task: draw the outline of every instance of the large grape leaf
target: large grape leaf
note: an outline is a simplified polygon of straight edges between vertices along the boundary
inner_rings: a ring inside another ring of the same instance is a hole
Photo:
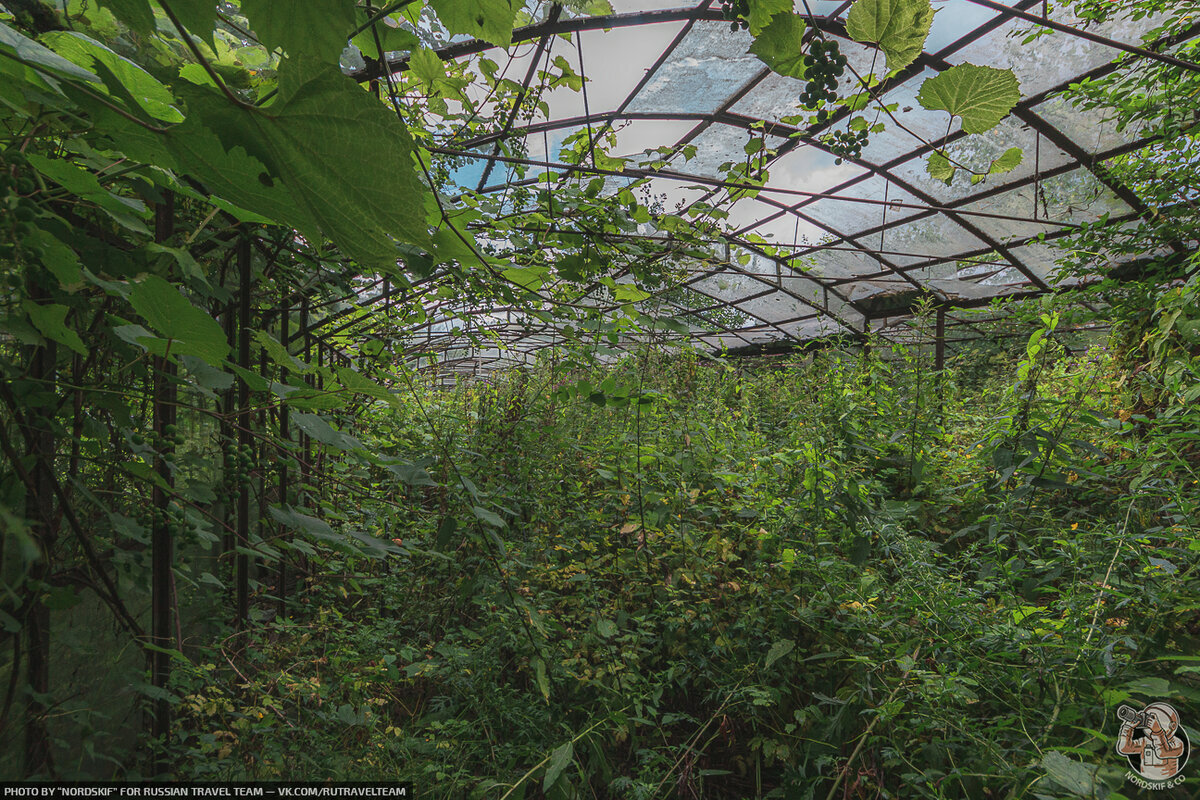
[[[132,29],[144,35],[153,34],[156,26],[153,12],[147,0],[102,0],[102,5],[106,6],[119,19],[125,23]]]
[[[114,194],[101,185],[95,174],[65,159],[53,159],[31,152],[27,157],[31,166],[45,177],[62,186],[70,192],[94,203],[101,208],[115,221],[135,233],[148,234],[149,230],[143,221],[151,215],[143,201]]]
[[[749,0],[750,11],[748,21],[750,35],[757,35],[768,26],[770,22],[778,13],[790,13],[793,9],[793,0]]]
[[[211,42],[217,19],[216,0],[163,0],[159,0],[161,6],[168,6],[189,32]]]
[[[131,60],[115,52],[103,44],[83,34],[76,32],[53,31],[44,34],[43,41],[65,58],[85,68],[99,72],[109,90],[119,95],[127,94],[134,103],[152,117],[169,122],[179,122],[184,118],[173,105],[175,99],[167,87]],[[109,85],[116,81],[119,85]]]
[[[781,13],[773,16],[770,22],[754,40],[749,50],[775,72],[789,77],[803,78],[805,70],[804,56],[801,45],[806,26],[802,17],[792,13]]]
[[[1000,122],[1020,100],[1019,82],[1012,70],[963,63],[952,67],[924,81],[916,97],[923,107],[930,110],[943,110],[962,119],[962,131],[971,134],[986,132]]]
[[[151,275],[134,285],[129,295],[130,303],[162,337],[173,340],[170,352],[198,356],[211,365],[219,367],[230,349],[222,327],[208,314],[195,306],[167,281],[155,275]]]
[[[929,0],[857,0],[851,8],[847,17],[846,30],[850,37],[860,42],[876,44],[885,52],[888,70],[893,72],[902,69],[912,63],[922,51],[935,13]]]
[[[507,0],[430,0],[430,5],[435,11],[439,19],[451,33],[464,34],[479,38],[505,48],[511,43],[514,18],[522,4],[518,3],[516,8]]]
[[[425,212],[426,188],[414,169],[412,139],[405,125],[335,66],[287,59],[282,66],[278,101],[263,109],[235,106],[216,93],[197,88],[198,96],[189,102],[189,120],[195,114],[207,129],[215,131],[228,152],[238,147],[265,166],[270,175],[260,177],[260,182],[280,178],[302,215],[314,221],[343,251],[364,265],[387,269],[395,268],[398,250],[392,238],[427,247],[430,241]]]
[[[69,311],[67,306],[59,304],[50,304],[40,305],[32,301],[25,301],[23,307],[29,316],[32,323],[44,336],[64,345],[81,355],[88,356],[88,351],[77,333],[66,324],[65,319]]]
[[[420,42],[412,32],[402,27],[393,27],[393,17],[386,17],[365,28],[353,38],[353,44],[357,46],[366,58],[377,59],[391,51],[414,50],[420,46]],[[356,13],[356,28],[366,25],[370,18],[361,7]],[[384,51],[382,55],[376,44],[376,34]]]
[[[236,146],[227,151],[216,134],[202,125],[197,115],[189,115],[185,122],[171,129],[166,138],[168,149],[181,170],[199,179],[209,193],[253,213],[296,229],[310,239],[319,234],[320,227],[299,208],[281,182],[276,180],[262,162],[248,155],[242,147]]]
[[[242,9],[260,40],[270,49],[281,48],[291,56],[310,56],[322,62],[337,64],[339,57],[356,25],[355,5],[353,0],[242,0]]]
[[[74,78],[96,83],[100,83],[100,78],[90,71],[82,68],[35,41],[23,35],[0,22],[0,46],[15,53],[16,57],[22,61],[35,66],[47,68]]]

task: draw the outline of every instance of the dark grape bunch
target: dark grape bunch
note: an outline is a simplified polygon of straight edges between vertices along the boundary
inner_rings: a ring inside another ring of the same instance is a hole
[[[27,161],[20,151],[13,149],[0,154],[0,208],[4,211],[3,218],[10,220],[11,227],[6,226],[7,230],[0,230],[11,235],[11,243],[7,243],[0,239],[0,258],[6,259],[13,257],[18,243],[23,243],[23,249],[29,255],[40,257],[40,247],[35,248],[22,241],[33,232],[33,223],[37,214],[37,204],[27,197],[36,190],[36,185],[31,178],[21,175],[22,170],[27,169]]]
[[[837,98],[838,80],[844,71],[847,61],[835,41],[817,38],[810,41],[808,53],[805,57],[805,74],[808,81],[798,100],[807,108],[816,108],[819,102],[823,100],[827,103],[826,107],[818,110],[817,116],[819,122],[824,122],[830,115],[828,104],[832,104]]]
[[[863,147],[868,143],[869,134],[865,127],[860,130],[835,130],[823,137],[823,141],[827,144],[832,153],[836,155],[835,163],[840,165],[844,158],[860,158]]]
[[[750,13],[749,4],[749,0],[722,0],[722,8],[724,19],[730,22],[730,28],[731,32],[736,32],[740,29],[748,29],[748,18]]]

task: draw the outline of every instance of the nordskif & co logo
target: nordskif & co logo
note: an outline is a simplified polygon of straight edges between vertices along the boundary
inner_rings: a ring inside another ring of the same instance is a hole
[[[1178,785],[1185,779],[1182,773],[1190,751],[1190,743],[1186,732],[1180,724],[1178,713],[1172,706],[1162,702],[1152,702],[1140,711],[1123,704],[1116,711],[1121,724],[1116,743],[1117,752],[1127,757],[1130,769],[1125,778],[1143,788],[1166,789]]]

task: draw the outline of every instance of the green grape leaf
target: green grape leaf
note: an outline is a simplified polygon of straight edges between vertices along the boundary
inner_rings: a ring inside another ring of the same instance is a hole
[[[151,214],[141,201],[112,194],[100,184],[95,174],[64,159],[53,159],[31,152],[27,157],[29,162],[39,173],[62,186],[75,195],[93,202],[102,209],[114,220],[131,231],[147,235],[150,231],[142,221]]]
[[[189,101],[189,120],[197,114],[208,129],[218,132],[226,149],[240,147],[270,171],[261,181],[278,175],[304,218],[310,219],[349,256],[366,266],[395,272],[399,249],[394,238],[428,248],[430,240],[426,219],[427,188],[414,169],[412,136],[396,116],[334,66],[287,59],[281,69],[279,98],[267,108],[247,108],[232,105],[217,93],[195,87],[196,97]],[[371,142],[369,157],[363,151],[364,142]]]
[[[35,328],[46,337],[64,345],[79,354],[86,356],[88,352],[78,334],[65,324],[65,318],[70,309],[66,306],[61,304],[48,304],[40,305],[28,299],[22,306],[28,315]]]
[[[756,36],[769,25],[770,21],[778,14],[791,12],[793,8],[792,0],[749,0],[750,13],[748,18],[749,34]]]
[[[44,35],[43,40],[59,54],[82,67],[98,70],[110,91],[120,96],[126,95],[136,103],[134,110],[139,107],[152,117],[169,122],[182,122],[183,116],[173,105],[175,98],[168,88],[138,65],[99,42],[81,33],[54,31]]]
[[[203,126],[199,114],[190,114],[182,124],[171,129],[166,136],[167,145],[182,171],[192,174],[201,181],[208,192],[267,219],[283,223],[298,230],[308,238],[316,238],[320,227],[300,209],[288,192],[259,160],[248,155],[243,147],[235,146],[227,151],[215,133]]]
[[[82,68],[35,41],[28,38],[0,22],[0,47],[13,51],[18,59],[25,63],[53,70],[61,74],[86,81],[100,83],[100,78],[88,70]]]
[[[1078,797],[1095,797],[1102,785],[1097,778],[1097,766],[1077,761],[1058,751],[1047,751],[1043,757],[1041,765],[1051,779],[1063,789]]]
[[[170,0],[166,3],[160,0],[160,5],[168,5],[189,32],[207,41],[212,41],[217,19],[216,0]]]
[[[50,233],[36,227],[30,236],[30,241],[43,249],[42,263],[59,281],[63,289],[71,294],[83,287],[82,267],[78,255],[72,248]]]
[[[749,50],[776,73],[795,78],[803,78],[805,71],[805,61],[801,45],[806,26],[802,16],[791,13],[775,15],[770,22],[754,40]]]
[[[282,48],[289,56],[308,56],[323,62],[336,65],[351,33],[357,25],[354,0],[242,0],[242,8],[260,41],[270,49]]]
[[[530,660],[534,670],[536,682],[545,700],[549,703],[550,693],[550,686],[545,664],[541,658],[536,656]]]
[[[312,414],[296,412],[290,418],[293,424],[311,438],[321,443],[338,449],[347,452],[359,451],[364,449],[363,443],[357,438],[336,430],[320,417]]]
[[[549,267],[532,266],[530,267],[512,267],[503,270],[501,274],[506,280],[530,291],[536,291],[543,287]]]
[[[505,528],[506,524],[501,516],[479,505],[472,505],[472,511],[478,520],[486,524],[499,528]]]
[[[444,97],[455,97],[461,95],[453,80],[448,77],[443,61],[433,50],[426,48],[419,48],[413,51],[409,59],[409,73],[423,84],[423,92],[428,95],[436,95]]]
[[[107,8],[119,19],[136,32],[146,35],[154,33],[156,26],[153,12],[147,0],[102,0],[101,4]]]
[[[1018,80],[1012,70],[963,63],[952,67],[924,81],[916,97],[923,107],[929,110],[943,110],[962,119],[962,130],[969,134],[982,133],[997,125],[1012,109],[1021,98]]]
[[[1002,174],[1010,172],[1021,164],[1023,160],[1023,151],[1018,147],[1012,147],[1004,152],[1001,156],[993,160],[989,169],[989,174]]]
[[[452,33],[469,35],[484,40],[501,47],[506,47],[512,43],[512,31],[516,14],[522,5],[518,3],[516,8],[507,0],[430,0],[429,4],[435,11],[439,20]]]
[[[848,13],[846,27],[847,32],[855,41],[876,44],[885,52],[888,71],[895,72],[911,64],[922,51],[935,13],[929,0],[857,0]]]
[[[936,180],[942,181],[949,187],[957,170],[950,162],[945,155],[940,152],[936,151],[931,153],[926,163],[926,169],[929,175]]]
[[[352,40],[366,58],[377,59],[382,57],[375,41],[377,33],[384,52],[414,50],[421,45],[415,34],[405,28],[393,27],[389,22],[389,18],[385,18],[362,30]],[[356,11],[356,21],[355,28],[365,25],[370,18],[361,8]]]
[[[172,285],[158,276],[151,275],[134,285],[129,294],[129,303],[163,337],[173,340],[171,352],[198,356],[213,366],[219,367],[230,350],[222,327],[208,314],[195,306]]]
[[[398,409],[402,407],[399,399],[385,388],[350,367],[339,367],[336,371],[337,377],[342,386],[349,391],[365,395],[388,403]]]

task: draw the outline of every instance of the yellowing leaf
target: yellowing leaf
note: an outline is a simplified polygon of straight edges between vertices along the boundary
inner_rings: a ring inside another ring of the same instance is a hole
[[[989,174],[1002,174],[1010,172],[1022,163],[1023,159],[1023,151],[1018,147],[1012,147],[1004,152],[1003,154],[992,162],[989,170]]]
[[[946,185],[950,185],[957,170],[941,152],[935,151],[929,155],[926,164],[926,169],[929,175],[936,180],[943,181]]]

